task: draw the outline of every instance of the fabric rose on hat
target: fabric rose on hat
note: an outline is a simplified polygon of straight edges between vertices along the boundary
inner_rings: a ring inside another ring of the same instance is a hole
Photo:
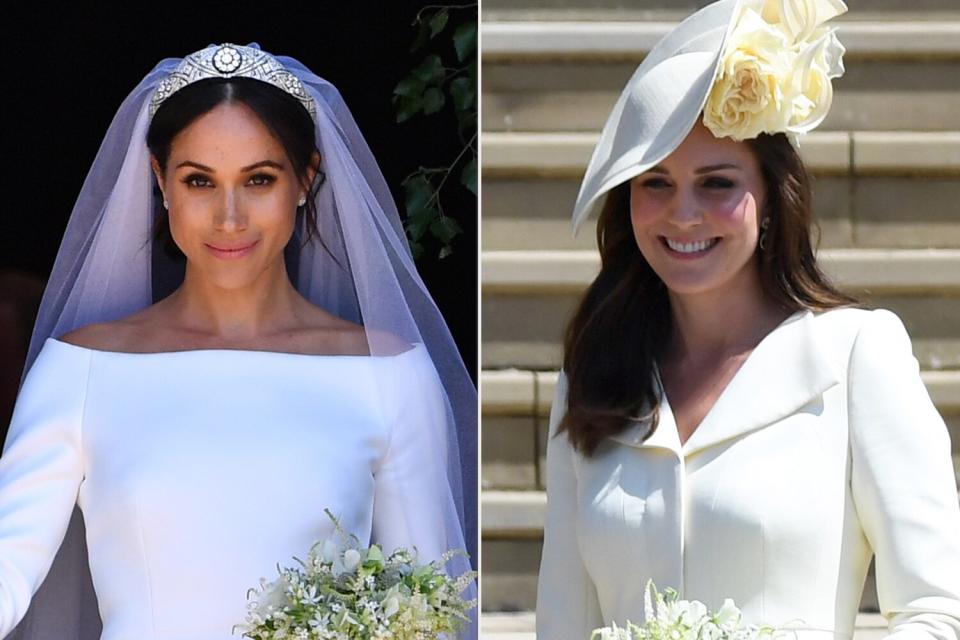
[[[703,122],[716,136],[744,140],[766,133],[784,132],[793,135],[807,132],[819,125],[829,110],[833,95],[831,79],[843,74],[842,55],[845,51],[832,30],[821,25],[847,9],[841,0],[744,0],[724,48],[718,71],[704,109]]]

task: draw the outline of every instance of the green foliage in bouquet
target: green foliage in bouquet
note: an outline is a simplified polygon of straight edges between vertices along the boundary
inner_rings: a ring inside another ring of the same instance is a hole
[[[456,633],[468,619],[467,612],[476,605],[476,600],[466,600],[461,596],[476,577],[476,572],[467,572],[453,579],[443,568],[448,560],[464,552],[450,551],[429,564],[417,564],[415,552],[398,548],[387,557],[378,545],[362,548],[357,537],[345,533],[334,516],[326,510],[336,529],[330,537],[313,545],[305,561],[295,558],[300,567],[278,568],[279,578],[271,583],[261,578],[260,586],[249,590],[246,622],[233,628],[252,640],[405,640],[437,638],[442,634]]]
[[[447,182],[453,175],[459,185],[477,195],[477,97],[478,77],[476,4],[462,6],[450,5],[434,5],[421,9],[412,23],[419,30],[410,51],[429,52],[415,68],[397,84],[393,93],[393,102],[397,111],[397,122],[403,122],[421,114],[428,117],[441,112],[449,104],[456,118],[461,150],[448,165],[439,167],[421,167],[404,179],[406,217],[405,226],[414,258],[422,255],[428,234],[440,242],[440,259],[452,254],[454,238],[463,231],[456,220],[444,211],[442,195],[444,187],[457,186]],[[467,14],[467,20],[455,25],[450,19],[453,12]]]
[[[768,625],[743,625],[741,612],[730,598],[726,599],[718,611],[711,613],[703,603],[678,599],[678,593],[669,587],[662,593],[658,592],[651,579],[645,586],[644,605],[646,621],[644,625],[637,625],[627,621],[626,627],[620,627],[615,624],[592,631],[591,639],[608,640],[773,640],[782,633],[776,628]]]

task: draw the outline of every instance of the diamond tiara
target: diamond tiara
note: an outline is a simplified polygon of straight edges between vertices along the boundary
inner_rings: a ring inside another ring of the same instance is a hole
[[[189,84],[208,78],[223,78],[242,77],[251,78],[272,84],[299,100],[310,115],[311,119],[316,123],[316,109],[313,101],[298,78],[286,69],[270,54],[258,49],[227,43],[211,46],[186,56],[173,72],[160,82],[151,100],[149,114],[151,120],[161,104],[172,95]]]

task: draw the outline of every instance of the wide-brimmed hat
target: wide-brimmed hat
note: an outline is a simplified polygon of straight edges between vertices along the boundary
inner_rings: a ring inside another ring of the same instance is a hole
[[[786,132],[793,139],[819,125],[833,100],[830,79],[843,74],[841,58],[844,51],[832,30],[821,25],[847,9],[841,0],[718,0],[686,18],[656,44],[630,78],[604,126],[582,182],[572,217],[574,230],[599,207],[603,196],[615,187],[650,169],[673,152],[684,140],[704,112],[704,122],[714,134],[740,140],[766,133]]]

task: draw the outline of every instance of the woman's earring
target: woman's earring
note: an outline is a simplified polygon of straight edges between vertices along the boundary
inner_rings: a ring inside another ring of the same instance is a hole
[[[163,201],[163,206],[165,209],[169,209],[169,203],[165,198]]]
[[[759,240],[759,247],[760,251],[765,250],[767,233],[770,221],[769,217],[765,217],[761,223],[761,230]]]
[[[299,199],[298,203],[298,207],[301,207],[305,205],[306,201],[306,198],[307,197],[303,196]]]

